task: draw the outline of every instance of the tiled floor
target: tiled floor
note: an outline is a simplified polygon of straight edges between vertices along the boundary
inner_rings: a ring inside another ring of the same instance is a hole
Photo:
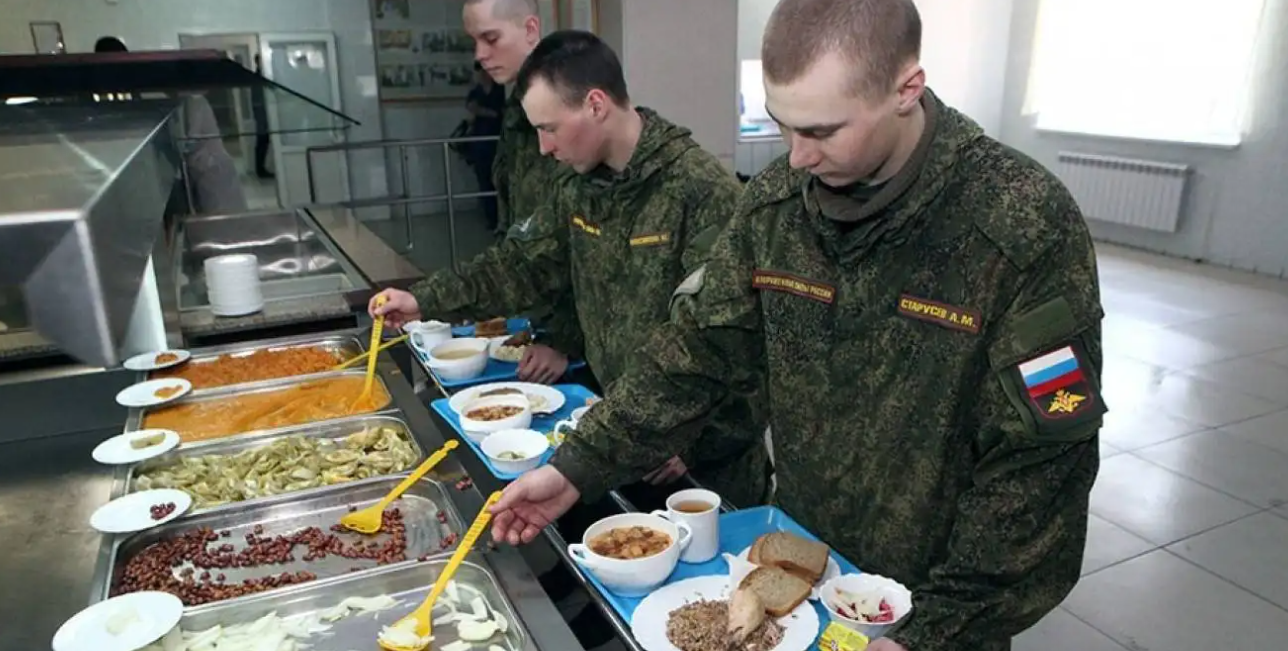
[[[1288,648],[1288,415],[1288,282],[1138,253],[1101,244],[1100,253],[1105,345],[1104,396],[1111,410],[1101,436],[1102,466],[1092,497],[1092,512],[1082,580],[1061,608],[1015,640],[1015,651],[1156,651],[1263,650]]]

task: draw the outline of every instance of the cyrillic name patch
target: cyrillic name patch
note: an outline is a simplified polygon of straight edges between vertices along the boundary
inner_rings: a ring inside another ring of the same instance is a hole
[[[635,247],[650,246],[654,246],[670,242],[672,236],[669,232],[644,234],[632,237],[629,241],[630,246]]]
[[[780,272],[757,269],[753,271],[752,285],[757,289],[784,292],[830,305],[835,301],[835,286]]]
[[[1019,364],[1017,368],[1030,410],[1040,421],[1070,421],[1099,416],[1103,411],[1092,378],[1085,373],[1083,358],[1074,344],[1069,344]]]
[[[958,307],[939,302],[903,294],[898,300],[898,313],[906,317],[924,321],[952,329],[974,334],[979,334],[982,324],[982,314],[977,310]]]
[[[587,220],[582,215],[573,215],[571,219],[572,224],[587,233],[596,236],[601,236],[601,230],[599,226]]]

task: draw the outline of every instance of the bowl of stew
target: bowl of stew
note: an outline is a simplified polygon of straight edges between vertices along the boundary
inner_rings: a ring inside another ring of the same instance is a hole
[[[505,430],[526,429],[531,425],[532,415],[529,402],[524,394],[503,394],[476,399],[467,404],[460,414],[461,428],[469,438],[480,445],[493,433]]]
[[[681,553],[691,539],[691,531],[685,523],[674,523],[658,515],[642,513],[627,513],[604,518],[588,527],[583,537],[583,542],[570,545],[568,550],[573,559],[583,566],[609,591],[624,597],[640,597],[648,594],[663,584],[675,569]]]

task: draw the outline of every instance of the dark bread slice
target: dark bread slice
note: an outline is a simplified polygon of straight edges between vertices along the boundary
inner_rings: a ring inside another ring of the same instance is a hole
[[[823,575],[827,566],[829,549],[827,545],[785,532],[776,532],[766,535],[760,545],[758,556],[761,565],[777,566],[798,576],[814,585]]]
[[[811,595],[812,584],[780,568],[762,566],[754,570],[743,579],[739,586],[753,591],[763,604],[767,613],[776,618],[788,615]]]

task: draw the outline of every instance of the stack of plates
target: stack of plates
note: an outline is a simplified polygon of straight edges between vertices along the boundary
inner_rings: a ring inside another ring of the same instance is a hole
[[[237,254],[212,257],[203,261],[209,300],[212,312],[218,316],[240,316],[250,314],[261,310],[264,303],[260,286],[257,256],[250,254]]]

